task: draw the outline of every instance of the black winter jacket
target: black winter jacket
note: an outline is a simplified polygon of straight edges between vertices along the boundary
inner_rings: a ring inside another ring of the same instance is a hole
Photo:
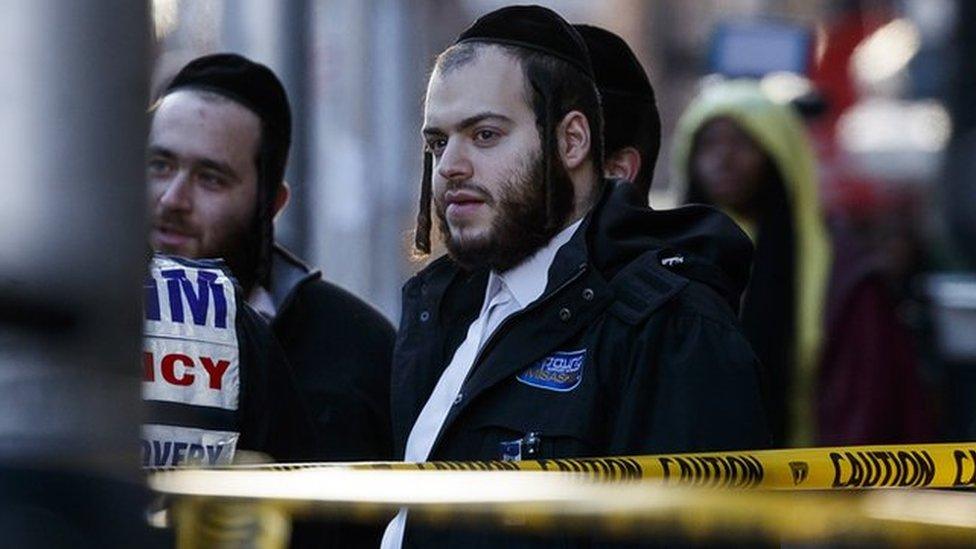
[[[378,311],[343,289],[322,279],[320,272],[312,270],[280,246],[275,246],[272,264],[272,297],[277,313],[271,325],[295,374],[300,393],[315,425],[317,446],[307,459],[327,461],[386,460],[392,459],[389,404],[390,366],[395,333],[392,325]],[[371,524],[305,520],[296,522],[291,547],[373,548],[378,547],[383,525],[381,520]]]
[[[748,239],[729,218],[711,208],[696,206],[667,211],[648,210],[629,184],[609,181],[601,197],[569,242],[559,250],[550,269],[548,286],[540,299],[504,321],[484,345],[432,449],[430,460],[501,460],[513,441],[521,441],[523,459],[728,450],[765,447],[770,443],[762,403],[757,362],[736,321],[737,302],[748,277],[752,248]],[[404,285],[403,314],[394,354],[392,397],[393,430],[397,456],[403,458],[406,438],[433,388],[481,307],[489,272],[465,272],[447,258],[438,259]],[[442,547],[515,546],[520,541],[464,532],[421,528],[409,522],[404,546]]]
[[[273,258],[273,281],[272,298],[278,312],[270,325],[283,348],[317,428],[319,449],[312,458],[327,461],[384,460],[392,458],[389,405],[389,373],[395,333],[390,322],[372,307],[343,289],[322,279],[320,271],[313,271],[283,248],[276,246]]]

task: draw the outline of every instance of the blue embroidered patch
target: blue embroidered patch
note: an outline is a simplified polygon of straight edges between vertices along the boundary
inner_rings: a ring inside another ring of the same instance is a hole
[[[509,441],[504,441],[500,443],[501,457],[502,461],[522,461],[522,439],[517,440]]]
[[[560,392],[572,391],[581,383],[586,354],[586,349],[575,351],[560,351],[538,361],[517,376],[517,381],[533,387]]]

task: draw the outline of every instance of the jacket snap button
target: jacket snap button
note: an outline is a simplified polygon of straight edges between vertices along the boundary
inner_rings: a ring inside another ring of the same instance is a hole
[[[571,311],[567,308],[562,308],[559,312],[559,318],[563,321],[568,321],[571,317],[572,316]]]
[[[459,405],[461,402],[463,398],[463,393],[459,392],[456,396],[453,402],[454,405]]]
[[[421,322],[426,322],[428,321],[430,317],[430,313],[429,312],[425,310],[420,313],[419,317]]]
[[[591,301],[594,297],[594,292],[591,288],[587,288],[583,290],[582,294],[582,298],[587,301]]]

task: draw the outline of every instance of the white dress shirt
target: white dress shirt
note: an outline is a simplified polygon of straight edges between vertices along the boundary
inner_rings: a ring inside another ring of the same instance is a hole
[[[493,333],[506,318],[528,306],[542,295],[548,282],[548,271],[559,249],[568,242],[580,224],[580,219],[554,236],[548,244],[511,269],[502,273],[490,272],[482,308],[479,315],[470,325],[465,339],[456,350],[450,363],[444,371],[412,428],[406,443],[405,462],[422,462],[428,459],[434,443],[451,408],[461,395],[461,388],[481,349]],[[384,534],[381,544],[381,549],[399,549],[402,544],[406,520],[406,509],[401,509],[397,516],[390,522]]]

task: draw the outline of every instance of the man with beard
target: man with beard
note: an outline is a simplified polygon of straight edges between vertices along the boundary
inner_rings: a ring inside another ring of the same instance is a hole
[[[660,147],[661,127],[654,90],[644,69],[634,53],[621,37],[605,29],[584,24],[574,26],[585,42],[591,58],[596,83],[600,96],[604,119],[604,138],[605,152],[604,171],[608,178],[624,179],[636,185],[641,196],[648,196]]]
[[[395,332],[389,322],[367,304],[328,282],[274,242],[272,220],[289,201],[284,176],[291,135],[291,117],[286,91],[270,69],[234,54],[216,54],[193,60],[176,75],[153,110],[147,163],[148,206],[152,225],[150,244],[157,251],[190,258],[223,257],[251,305],[267,319],[295,375],[302,398],[314,421],[317,447],[306,459],[323,460],[380,460],[392,457],[389,418],[389,368]],[[284,431],[292,427],[284,423],[274,427]]]
[[[222,54],[198,58],[178,73],[153,111],[147,171],[152,229],[150,240],[154,250],[191,258],[220,257],[226,261],[253,306],[271,320],[271,325],[283,347],[317,425],[322,452],[316,458],[335,460],[382,459],[390,456],[388,405],[388,372],[394,333],[387,320],[359,299],[326,281],[273,241],[272,221],[288,201],[288,189],[283,178],[290,140],[291,122],[286,92],[271,70],[236,55]]]
[[[768,443],[756,362],[735,321],[735,308],[748,274],[752,245],[727,217],[708,207],[652,212],[631,184],[602,179],[601,113],[588,54],[579,34],[558,15],[542,7],[503,7],[479,19],[439,56],[427,88],[423,134],[427,147],[415,245],[422,253],[430,250],[431,205],[448,252],[408,281],[404,288],[403,314],[394,355],[392,395],[393,432],[397,455],[408,461],[447,460],[509,460],[762,447]],[[383,546],[510,546],[539,543],[539,539],[511,539],[452,530],[427,530],[409,523],[403,510],[385,531]],[[694,253],[672,250],[671,239],[697,243]]]

